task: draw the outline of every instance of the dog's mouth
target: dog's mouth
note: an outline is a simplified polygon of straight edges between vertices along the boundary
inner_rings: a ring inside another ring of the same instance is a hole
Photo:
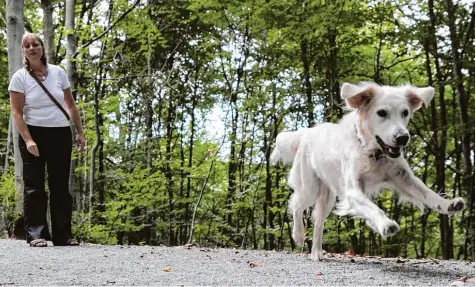
[[[396,158],[400,156],[401,154],[401,149],[400,147],[396,147],[389,145],[385,144],[382,139],[378,136],[376,136],[376,139],[378,143],[381,147],[383,152],[392,158]]]

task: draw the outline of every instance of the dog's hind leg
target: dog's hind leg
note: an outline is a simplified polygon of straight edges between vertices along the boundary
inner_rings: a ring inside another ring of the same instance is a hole
[[[299,196],[299,193],[296,189],[291,197],[289,204],[289,207],[293,214],[293,227],[292,236],[296,244],[300,246],[303,246],[305,238],[305,233],[303,221],[303,213],[305,209],[309,207],[308,205],[306,208]]]
[[[288,182],[290,186],[294,191],[289,202],[289,208],[293,214],[293,229],[292,236],[296,244],[301,246],[304,244],[305,236],[305,231],[303,221],[303,212],[313,204],[317,195],[318,180],[303,154],[302,150],[299,150],[291,170]]]
[[[325,184],[321,182],[319,186],[319,191],[313,212],[314,226],[312,251],[310,256],[312,260],[317,261],[323,259],[322,248],[322,244],[324,225],[326,219],[330,213],[336,201],[336,197],[329,189]]]

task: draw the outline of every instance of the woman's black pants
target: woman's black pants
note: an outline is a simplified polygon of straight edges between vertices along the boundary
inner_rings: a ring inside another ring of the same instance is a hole
[[[28,125],[28,129],[34,142],[36,143],[39,151],[39,157],[36,157],[27,150],[25,142],[21,136],[19,138],[19,146],[23,164],[24,198],[24,219],[27,242],[41,238],[48,240],[52,240],[54,245],[59,245],[64,244],[67,240],[72,238],[71,222],[72,218],[72,196],[69,192],[69,180],[72,146],[72,136],[70,127],[41,127]],[[49,193],[52,237],[50,236],[46,219],[48,199],[45,189],[45,172],[47,170]]]

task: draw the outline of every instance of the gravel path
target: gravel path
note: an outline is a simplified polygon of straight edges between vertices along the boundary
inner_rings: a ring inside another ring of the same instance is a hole
[[[315,285],[338,286],[351,285],[376,286],[409,286],[439,286],[462,285],[474,286],[474,282],[457,281],[463,276],[474,277],[475,267],[474,262],[432,260],[415,260],[353,257],[336,255],[321,262],[312,262],[306,254],[298,253],[205,248],[199,247],[105,246],[99,245],[82,245],[78,247],[64,247],[30,248],[24,241],[10,240],[0,240],[0,286],[13,285],[174,285],[284,285]]]

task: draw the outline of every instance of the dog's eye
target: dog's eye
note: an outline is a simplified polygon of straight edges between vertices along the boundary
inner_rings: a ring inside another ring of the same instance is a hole
[[[404,117],[407,117],[409,113],[409,111],[405,109],[402,113],[403,118]]]
[[[387,117],[387,111],[382,109],[382,110],[377,111],[377,114],[381,117]]]

